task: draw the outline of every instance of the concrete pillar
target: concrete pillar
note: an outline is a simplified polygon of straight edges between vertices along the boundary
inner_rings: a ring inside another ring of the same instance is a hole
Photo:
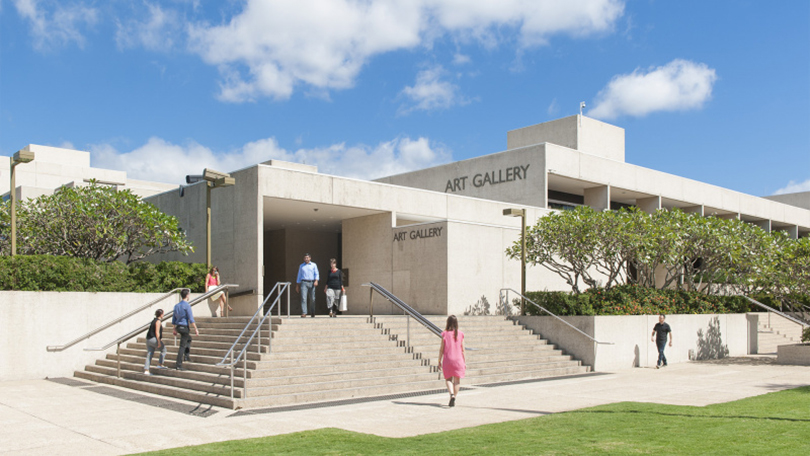
[[[798,231],[799,227],[796,225],[792,226],[791,226],[784,229],[789,235],[791,239],[798,239]]]
[[[584,189],[584,204],[592,208],[597,211],[602,211],[610,208],[610,185],[606,186],[602,186],[589,188]]]
[[[650,214],[654,213],[662,208],[661,203],[661,196],[652,196],[654,197],[642,198],[636,200],[636,206],[643,211]]]
[[[702,205],[697,205],[699,206],[694,206],[682,208],[683,213],[695,213],[700,215],[701,216],[705,216],[704,210],[704,206]]]

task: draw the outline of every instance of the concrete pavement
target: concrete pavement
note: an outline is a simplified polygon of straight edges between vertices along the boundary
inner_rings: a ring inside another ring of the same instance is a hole
[[[73,379],[0,382],[0,454],[117,455],[228,440],[260,437],[328,427],[392,437],[403,437],[519,419],[624,401],[700,406],[730,401],[781,390],[810,385],[810,367],[775,365],[773,357],[746,357],[714,361],[677,364],[660,370],[640,368],[569,378],[495,386],[472,386],[460,393],[455,408],[447,408],[448,393],[393,397],[382,400],[303,408],[238,411],[214,408]]]

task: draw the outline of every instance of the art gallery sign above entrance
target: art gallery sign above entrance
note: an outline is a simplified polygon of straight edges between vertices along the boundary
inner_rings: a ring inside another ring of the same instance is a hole
[[[467,175],[456,178],[448,179],[445,190],[445,192],[457,192],[466,190],[469,185],[478,188],[527,179],[527,172],[530,164],[515,166],[475,174],[471,177]]]

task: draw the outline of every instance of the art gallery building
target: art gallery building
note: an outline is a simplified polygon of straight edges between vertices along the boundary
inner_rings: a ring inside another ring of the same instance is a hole
[[[782,230],[795,238],[810,235],[810,192],[766,199],[626,163],[624,129],[582,116],[573,116],[507,132],[507,150],[489,155],[371,181],[320,174],[316,167],[273,160],[231,172],[236,185],[211,191],[212,225],[212,262],[219,267],[225,282],[240,284],[232,302],[238,313],[251,314],[276,282],[294,282],[304,253],[310,253],[323,276],[332,257],[346,273],[351,314],[368,312],[369,291],[362,284],[375,281],[424,314],[461,314],[486,301],[494,306],[503,287],[520,289],[520,262],[507,258],[505,250],[520,238],[521,219],[502,215],[506,208],[526,209],[528,225],[553,211],[584,204],[599,210],[636,206],[647,212],[675,208],[700,215],[739,219],[767,230]],[[202,182],[163,193],[146,198],[168,213],[176,216],[197,248],[190,258],[171,254],[162,259],[204,262],[206,239],[206,184]],[[568,288],[560,278],[541,267],[528,268],[527,290],[564,290]],[[319,293],[318,312],[325,312],[323,294]],[[374,313],[391,312],[391,307],[379,306]],[[298,313],[297,295],[290,311]]]

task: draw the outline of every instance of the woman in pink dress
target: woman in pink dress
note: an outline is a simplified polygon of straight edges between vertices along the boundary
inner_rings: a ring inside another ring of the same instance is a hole
[[[438,365],[442,370],[446,381],[446,385],[450,396],[449,407],[455,406],[455,399],[460,387],[460,379],[464,377],[466,368],[466,360],[464,346],[464,334],[458,330],[458,320],[454,315],[450,315],[447,320],[445,331],[441,333],[442,341],[439,356]]]
[[[212,266],[205,280],[205,291],[208,292],[210,288],[215,288],[221,285],[221,283],[218,269],[216,266]],[[209,298],[213,302],[219,301],[220,313],[220,317],[225,317],[224,308],[227,304],[229,312],[233,310],[226,302],[226,298],[224,292],[220,291]]]

